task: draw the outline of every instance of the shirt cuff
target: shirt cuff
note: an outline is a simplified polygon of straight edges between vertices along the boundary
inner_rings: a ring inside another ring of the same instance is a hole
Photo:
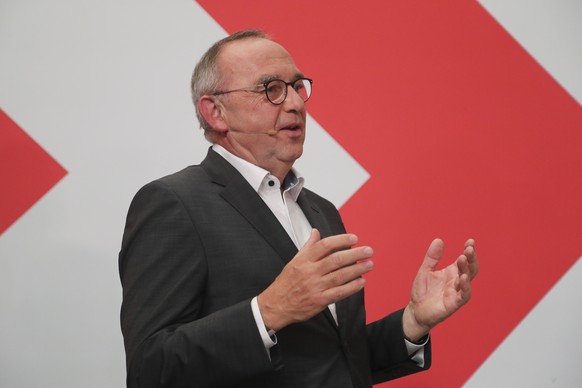
[[[277,344],[277,339],[275,333],[275,331],[271,330],[267,331],[266,327],[262,318],[258,304],[257,297],[254,297],[251,301],[251,306],[253,315],[259,332],[266,350],[268,354],[269,351],[273,346]]]
[[[404,340],[410,359],[414,361],[419,367],[423,368],[425,363],[424,354],[424,350],[426,345],[429,341],[430,335],[427,335],[425,339],[422,343],[418,344],[413,343],[405,338]]]

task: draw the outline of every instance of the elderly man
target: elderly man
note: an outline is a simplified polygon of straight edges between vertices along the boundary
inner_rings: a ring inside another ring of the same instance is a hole
[[[250,30],[235,34],[216,43],[200,60],[192,77],[192,90],[198,118],[212,146],[203,162],[142,187],[130,206],[119,259],[123,294],[121,318],[127,357],[128,387],[369,387],[373,384],[426,369],[431,365],[429,330],[460,308],[471,296],[470,282],[479,270],[472,240],[468,240],[459,258],[443,270],[435,270],[444,249],[440,239],[432,242],[413,284],[411,299],[405,308],[366,326],[362,275],[373,269],[372,248],[358,244],[357,236],[346,233],[339,214],[331,203],[303,187],[303,178],[292,166],[302,153],[306,132],[306,102],[311,95],[312,81],[302,74],[287,51],[261,31]]]

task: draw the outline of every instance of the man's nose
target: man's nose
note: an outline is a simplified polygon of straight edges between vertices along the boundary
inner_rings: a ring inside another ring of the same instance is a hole
[[[284,102],[284,104],[286,104],[287,109],[292,110],[299,110],[304,108],[305,104],[305,102],[299,93],[294,89],[292,85],[287,85],[287,96]]]

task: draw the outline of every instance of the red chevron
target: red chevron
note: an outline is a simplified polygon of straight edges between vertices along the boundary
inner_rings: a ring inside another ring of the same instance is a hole
[[[8,228],[43,196],[61,179],[67,174],[66,170],[47,153],[13,121],[0,109],[0,179],[2,183],[0,209],[0,235],[4,233]]]
[[[407,302],[411,281],[430,241],[438,235],[446,241],[450,260],[455,258],[466,238],[475,237],[483,268],[474,285],[474,299],[460,313],[433,331],[434,363],[431,371],[402,379],[389,386],[461,386],[582,253],[582,151],[582,108],[475,2],[351,1],[333,2],[293,1],[287,8],[274,1],[199,1],[202,6],[229,32],[250,28],[263,28],[289,49],[302,71],[314,79],[314,97],[309,101],[308,112],[371,174],[371,179],[341,210],[348,229],[375,248],[376,267],[367,284],[369,319],[375,319]]]

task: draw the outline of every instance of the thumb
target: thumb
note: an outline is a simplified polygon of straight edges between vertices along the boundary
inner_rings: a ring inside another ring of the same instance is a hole
[[[422,264],[419,271],[434,271],[443,255],[444,251],[444,243],[441,239],[437,238],[431,242],[424,259]]]

